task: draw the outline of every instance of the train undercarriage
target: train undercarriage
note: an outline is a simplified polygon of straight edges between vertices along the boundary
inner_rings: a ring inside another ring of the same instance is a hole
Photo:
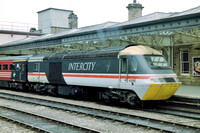
[[[79,86],[66,85],[50,84],[35,83],[17,82],[8,82],[8,87],[11,89],[24,91],[29,92],[36,92],[42,94],[47,94],[54,95],[71,97],[79,99],[84,99],[101,100],[107,102],[115,101],[116,102],[125,103],[131,106],[137,106],[141,105],[141,101],[135,93],[127,90],[122,90],[116,89],[91,87]]]

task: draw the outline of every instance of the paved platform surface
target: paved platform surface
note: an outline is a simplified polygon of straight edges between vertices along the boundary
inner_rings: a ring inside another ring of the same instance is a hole
[[[200,99],[200,86],[193,86],[181,85],[181,86],[174,95],[177,96],[179,96],[191,98],[196,98]]]

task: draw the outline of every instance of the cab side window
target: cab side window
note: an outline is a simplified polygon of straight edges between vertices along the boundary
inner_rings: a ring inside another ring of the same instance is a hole
[[[126,58],[122,58],[122,69],[121,69],[123,73],[127,71],[127,59]]]
[[[132,57],[132,60],[130,62],[130,72],[134,72],[133,73],[137,72],[138,68],[138,63],[135,57]]]

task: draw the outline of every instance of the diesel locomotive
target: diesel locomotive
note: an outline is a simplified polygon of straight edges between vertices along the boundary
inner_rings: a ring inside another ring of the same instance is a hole
[[[94,95],[100,99],[109,100],[118,100],[121,102],[125,102],[134,105],[141,101],[154,100],[164,100],[170,98],[177,90],[181,84],[181,83],[174,72],[160,52],[147,46],[137,45],[130,45],[126,46],[111,47],[98,50],[93,50],[78,52],[69,52],[23,56],[9,57],[0,57],[0,86],[30,91],[47,92],[62,95],[78,95],[83,96]]]

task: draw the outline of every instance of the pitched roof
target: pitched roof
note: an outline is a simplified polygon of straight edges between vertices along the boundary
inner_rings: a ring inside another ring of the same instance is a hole
[[[137,18],[130,21],[126,21],[121,23],[113,22],[107,22],[100,24],[83,27],[69,30],[60,33],[54,34],[49,34],[38,37],[33,38],[29,39],[26,39],[1,45],[0,47],[2,47],[10,45],[15,45],[27,43],[31,43],[31,42],[47,40],[51,39],[60,38],[67,36],[71,36],[83,34],[88,34],[88,32],[100,32],[103,30],[111,29],[114,28],[118,28],[126,26],[126,27],[131,25],[132,26],[146,24],[158,22],[165,22],[170,20],[171,19],[177,19],[181,17],[182,18],[187,16],[191,16],[196,14],[200,14],[200,6],[181,12],[177,13],[171,13],[157,12],[153,13]]]

